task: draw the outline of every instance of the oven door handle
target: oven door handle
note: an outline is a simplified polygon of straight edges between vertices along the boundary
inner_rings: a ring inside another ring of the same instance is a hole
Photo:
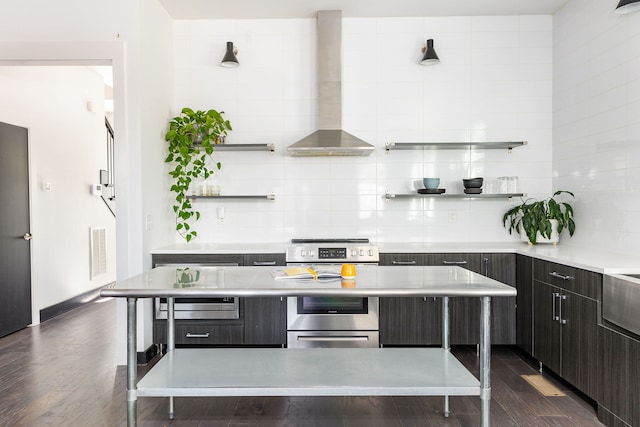
[[[366,336],[298,336],[297,339],[299,341],[315,342],[338,341],[368,341],[370,337]]]

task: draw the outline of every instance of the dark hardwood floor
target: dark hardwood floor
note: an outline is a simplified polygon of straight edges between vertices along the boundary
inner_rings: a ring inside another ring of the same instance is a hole
[[[126,407],[125,396],[126,368],[115,366],[115,300],[105,300],[88,304],[35,327],[26,329],[0,339],[0,426],[126,426]],[[167,420],[167,398],[142,398],[138,400],[139,425],[144,426],[396,426],[449,426],[462,427],[479,425],[479,400],[474,397],[451,397],[451,416],[446,420],[442,415],[442,398],[402,397],[256,397],[252,398],[175,398],[176,418],[172,421]],[[492,426],[556,426],[577,427],[600,426],[593,408],[553,378],[547,378],[567,394],[562,397],[545,397],[523,380],[520,375],[538,374],[536,370],[515,351],[507,348],[495,348],[492,357]],[[454,348],[455,355],[474,373],[478,374],[478,361],[473,347]],[[140,377],[148,370],[147,366],[138,368]]]

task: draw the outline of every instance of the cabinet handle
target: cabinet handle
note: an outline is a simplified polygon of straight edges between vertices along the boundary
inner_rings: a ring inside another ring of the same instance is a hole
[[[443,263],[445,265],[466,265],[467,263],[467,261],[448,261],[444,260]]]
[[[193,333],[187,332],[186,337],[187,338],[209,338],[210,334],[209,332],[200,334]]]
[[[572,277],[568,275],[563,275],[554,271],[549,273],[551,275],[549,276],[555,277],[566,281],[572,279]]]
[[[361,341],[368,341],[370,337],[366,336],[298,336],[297,339],[298,341],[319,342],[342,341],[340,342]]]
[[[489,260],[488,258],[484,258],[483,260],[484,264],[484,275],[488,277],[489,275]]]
[[[567,324],[567,320],[562,318],[562,313],[563,301],[567,300],[567,296],[563,294],[564,295],[559,295],[559,301],[560,299],[559,308],[559,320],[560,324]]]
[[[392,261],[392,265],[416,265],[416,261],[415,260],[407,261],[394,261],[396,260]]]
[[[552,293],[552,320],[555,321],[559,321],[561,316],[557,315],[556,302],[556,301],[560,296],[560,294],[558,293]]]
[[[255,266],[272,266],[276,265],[276,261],[254,261],[253,264]]]

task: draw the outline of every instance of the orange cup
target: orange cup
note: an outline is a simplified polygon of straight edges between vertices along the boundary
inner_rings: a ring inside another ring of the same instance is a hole
[[[341,274],[342,278],[348,279],[355,278],[356,274],[356,268],[354,264],[344,264],[342,265]]]

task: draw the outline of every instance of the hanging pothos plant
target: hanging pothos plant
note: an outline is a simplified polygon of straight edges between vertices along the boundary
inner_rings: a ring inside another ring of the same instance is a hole
[[[170,120],[170,126],[165,138],[168,143],[168,149],[169,153],[165,162],[174,164],[174,169],[169,172],[174,181],[170,188],[175,195],[175,202],[173,209],[176,215],[176,231],[188,242],[197,237],[197,233],[189,223],[200,218],[200,213],[193,209],[188,193],[191,183],[199,179],[206,179],[213,174],[215,169],[208,166],[207,159],[211,159],[211,163],[219,170],[221,166],[220,162],[215,162],[211,156],[214,150],[214,146],[221,136],[226,135],[232,128],[229,121],[223,118],[224,112],[219,112],[215,110],[201,111],[194,111],[189,108],[183,108],[180,115]]]

